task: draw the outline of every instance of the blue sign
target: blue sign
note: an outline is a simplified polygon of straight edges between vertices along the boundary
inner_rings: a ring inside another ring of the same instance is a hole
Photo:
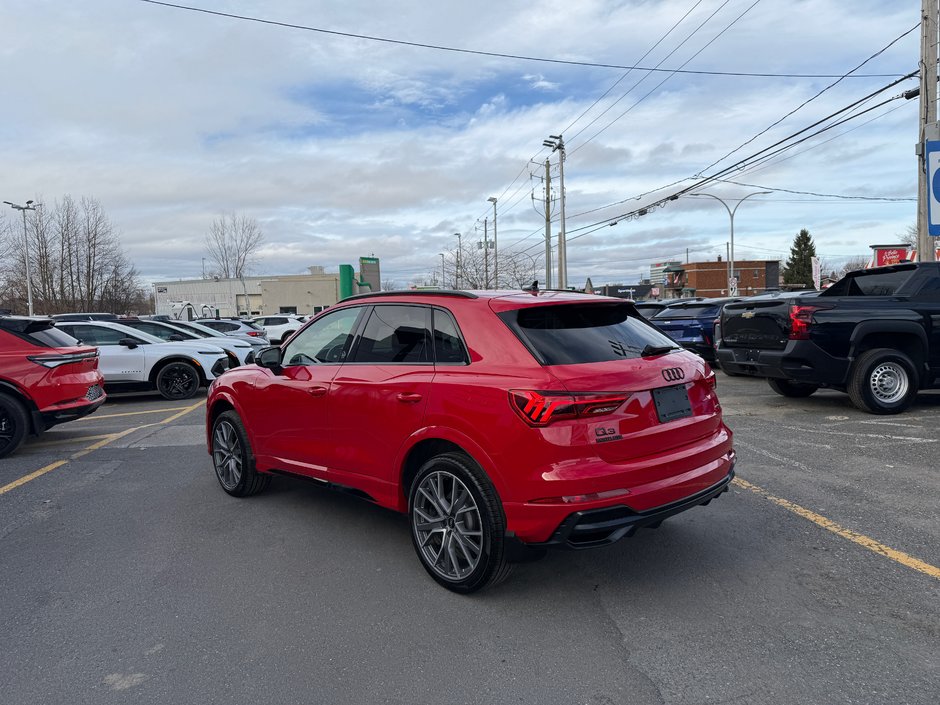
[[[935,237],[940,236],[940,141],[927,140],[925,144],[928,198],[928,234]]]

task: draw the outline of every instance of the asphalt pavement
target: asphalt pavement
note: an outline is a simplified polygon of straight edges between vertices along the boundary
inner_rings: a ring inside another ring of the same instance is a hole
[[[738,479],[726,495],[608,548],[554,553],[537,563],[518,565],[506,583],[470,597],[448,593],[429,578],[413,553],[406,518],[345,495],[279,476],[263,495],[239,501],[219,489],[205,447],[202,398],[173,403],[151,395],[111,398],[94,416],[57,427],[0,464],[0,703],[14,705],[388,703],[582,703],[592,705],[636,703],[936,704],[940,699],[940,542],[938,457],[940,393],[927,393],[903,416],[880,417],[857,412],[844,394],[824,391],[804,400],[779,398],[763,381],[719,375],[719,393],[738,448]]]

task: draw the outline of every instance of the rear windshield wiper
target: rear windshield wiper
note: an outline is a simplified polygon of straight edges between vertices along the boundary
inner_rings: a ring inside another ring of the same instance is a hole
[[[658,356],[680,348],[676,346],[672,345],[664,345],[656,346],[649,344],[647,344],[640,353],[641,357]]]

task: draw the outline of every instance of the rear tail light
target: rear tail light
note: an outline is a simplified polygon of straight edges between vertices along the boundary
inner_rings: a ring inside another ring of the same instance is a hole
[[[704,380],[709,387],[713,390],[717,388],[717,376],[715,372],[707,362],[705,364],[705,375]]]
[[[98,357],[98,349],[93,351],[78,353],[52,353],[27,356],[30,361],[48,368],[55,368],[65,364],[77,363],[96,358]]]
[[[789,311],[789,315],[791,327],[789,337],[792,340],[810,340],[810,330],[814,313],[818,310],[824,310],[830,308],[829,306],[807,305],[791,305]]]
[[[626,401],[629,395],[620,393],[576,393],[523,390],[509,390],[511,407],[530,425],[540,427],[547,426],[554,421],[578,418],[590,418],[612,413]]]
[[[262,336],[262,332],[260,331],[246,331],[247,335],[253,337],[258,337]]]

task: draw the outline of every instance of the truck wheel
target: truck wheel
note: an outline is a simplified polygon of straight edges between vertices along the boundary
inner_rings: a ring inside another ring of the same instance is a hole
[[[22,444],[28,429],[28,419],[27,414],[21,403],[14,398],[4,394],[0,394],[0,458],[10,455]]]
[[[438,583],[451,591],[466,594],[503,581],[512,567],[507,561],[504,542],[505,520],[501,503],[491,483],[479,467],[468,457],[459,453],[445,453],[432,458],[422,466],[409,490],[409,511],[414,547],[423,566]]]
[[[894,414],[902,412],[913,402],[917,395],[919,384],[916,368],[910,358],[902,352],[887,348],[879,348],[866,351],[857,358],[851,372],[848,392],[853,404],[861,410],[875,414]]]
[[[774,379],[770,378],[768,382],[771,388],[778,394],[785,397],[794,398],[802,398],[810,396],[819,389],[818,385],[807,383],[795,382],[791,380],[781,379]]]

